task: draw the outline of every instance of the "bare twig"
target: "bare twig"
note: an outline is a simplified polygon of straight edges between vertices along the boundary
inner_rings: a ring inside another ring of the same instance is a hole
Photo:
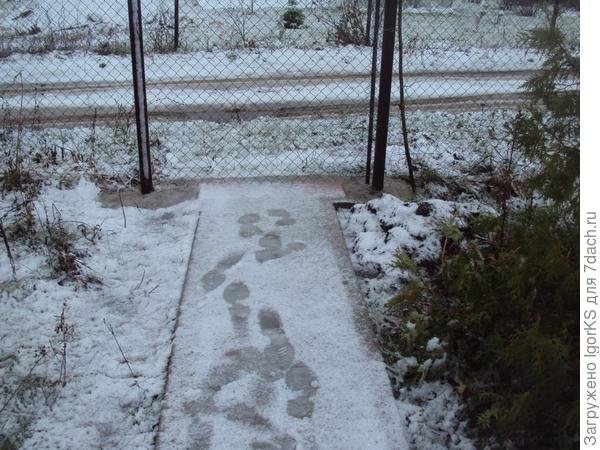
[[[118,194],[121,207],[123,216],[123,225],[125,229],[127,225],[127,221],[126,216],[124,209],[124,206],[121,194],[121,190],[119,187],[118,192]]]
[[[16,280],[16,269],[14,260],[10,247],[7,235],[6,234],[4,227],[1,221],[0,222],[0,233],[2,236],[6,250],[8,258],[10,262],[11,267],[13,276]]]
[[[149,294],[153,293],[156,289],[160,287],[160,283],[158,284],[147,293]]]
[[[123,350],[119,342],[112,326],[104,317],[103,321],[105,325],[111,334],[116,344],[121,355],[129,370],[131,375],[134,380],[134,385],[136,385],[140,391],[143,391],[137,380],[138,375],[135,374],[131,366],[129,361],[125,355]]]
[[[53,348],[55,354],[59,359],[61,365],[60,370],[60,375],[59,379],[63,387],[66,385],[67,379],[67,348],[73,337],[74,333],[74,326],[67,324],[65,316],[66,304],[65,301],[60,316],[58,316],[54,332],[60,337],[60,342],[61,347],[59,351]]]
[[[241,43],[241,48],[247,48],[248,42],[247,37],[247,33],[246,12],[243,7],[243,1],[240,1],[238,8],[230,8],[226,9],[226,14],[230,17],[232,26],[240,41],[239,43],[233,43],[233,47],[239,47]]]
[[[143,273],[141,279],[137,285],[134,289],[134,291],[140,288],[144,280],[145,276],[145,270],[144,268]]]

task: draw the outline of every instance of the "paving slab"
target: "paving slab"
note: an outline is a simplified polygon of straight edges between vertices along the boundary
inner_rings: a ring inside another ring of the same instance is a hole
[[[250,182],[204,184],[200,186],[201,214],[183,293],[157,443],[161,449],[407,449],[404,432],[381,357],[374,343],[370,325],[337,221],[333,202],[344,198],[341,182],[299,182],[288,183]]]

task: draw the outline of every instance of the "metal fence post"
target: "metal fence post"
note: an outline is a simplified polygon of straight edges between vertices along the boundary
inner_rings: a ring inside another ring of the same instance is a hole
[[[373,138],[375,93],[376,91],[377,63],[379,26],[380,12],[380,0],[375,0],[375,20],[372,44],[372,53],[371,76],[369,111],[367,138],[367,152],[365,176],[365,184],[370,184]]]
[[[381,191],[384,185],[385,163],[389,121],[390,103],[393,69],[395,35],[397,12],[397,0],[385,0],[384,7],[383,36],[382,41],[381,60],[380,79],[378,95],[377,127],[376,132],[372,187],[373,191]]]
[[[367,4],[367,8],[366,27],[365,34],[364,45],[370,45],[371,42],[370,37],[371,28],[372,14],[372,7],[373,9],[372,1],[374,0],[368,0]]]
[[[138,149],[139,157],[140,182],[142,195],[153,191],[151,160],[148,124],[144,61],[142,27],[140,0],[128,0],[129,24],[133,80]]]
[[[174,42],[173,46],[175,51],[177,51],[179,47],[179,0],[174,0]]]
[[[414,194],[416,191],[416,187],[413,170],[412,161],[408,140],[408,134],[406,116],[406,112],[404,79],[403,31],[403,12],[404,0],[398,0],[398,17],[397,21],[398,47],[399,84],[400,98],[400,102],[399,106],[401,119],[401,123],[405,156],[409,174],[409,181]]]

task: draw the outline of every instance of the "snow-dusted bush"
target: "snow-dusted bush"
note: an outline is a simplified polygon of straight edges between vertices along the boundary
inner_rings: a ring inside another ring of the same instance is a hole
[[[339,17],[333,24],[333,29],[329,32],[328,37],[331,42],[342,45],[365,45],[367,38],[365,28],[366,19],[360,6],[358,0],[344,0],[341,6],[341,12]]]

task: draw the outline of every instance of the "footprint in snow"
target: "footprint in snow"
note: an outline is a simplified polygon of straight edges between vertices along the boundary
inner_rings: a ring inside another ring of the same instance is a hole
[[[204,288],[207,292],[215,289],[225,282],[226,277],[224,272],[228,269],[232,267],[240,261],[244,255],[244,252],[236,252],[228,255],[221,259],[213,269],[203,275],[201,281]]]

